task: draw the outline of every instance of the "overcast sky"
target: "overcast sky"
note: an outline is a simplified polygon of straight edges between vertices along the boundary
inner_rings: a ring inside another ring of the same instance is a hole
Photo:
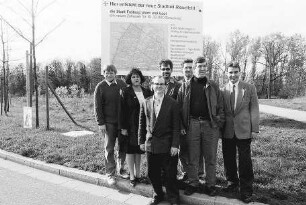
[[[214,39],[224,43],[229,34],[237,29],[251,37],[264,35],[276,32],[281,32],[287,35],[291,35],[295,33],[299,33],[306,37],[306,0],[203,0],[203,35],[209,35]],[[39,40],[56,25],[64,19],[64,23],[42,42],[37,49],[37,58],[38,62],[47,61],[56,58],[64,59],[69,57],[73,60],[81,60],[87,62],[94,57],[99,57],[101,54],[101,5],[102,0],[57,0],[45,10],[41,12],[37,18],[37,40]],[[0,0],[0,14],[10,20],[12,24],[21,29],[25,35],[30,37],[30,33],[24,32],[30,29],[25,21],[30,19],[28,13],[18,1],[26,7],[30,5],[31,0]],[[25,62],[24,54],[28,45],[16,35],[11,35],[11,50],[10,59],[21,59],[21,62]],[[53,0],[40,0],[38,6],[38,11]],[[17,15],[12,11],[16,11]],[[26,19],[23,20],[21,16]]]

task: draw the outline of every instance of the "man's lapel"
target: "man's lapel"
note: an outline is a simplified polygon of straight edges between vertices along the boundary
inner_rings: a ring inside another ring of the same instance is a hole
[[[154,102],[153,97],[152,97],[149,102],[150,112],[150,125],[151,123],[150,127],[152,128],[152,132],[155,124],[156,118],[154,108],[154,104],[153,104]]]

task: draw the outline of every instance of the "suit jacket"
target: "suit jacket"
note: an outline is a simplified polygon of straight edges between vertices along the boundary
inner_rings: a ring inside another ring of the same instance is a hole
[[[157,118],[155,116],[153,105],[153,96],[149,97],[145,101],[141,106],[139,120],[138,144],[145,144],[145,150],[155,154],[166,153],[170,152],[171,147],[179,147],[180,126],[179,115],[179,110],[178,105],[176,101],[170,97],[165,95]]]
[[[251,132],[259,133],[259,107],[256,89],[254,85],[239,81],[238,86],[238,95],[236,105],[234,112],[231,110],[230,95],[231,91],[231,87],[229,83],[222,89],[224,104],[225,116],[225,125],[222,133],[224,138],[233,138],[235,134],[238,139],[248,139],[252,137]]]
[[[134,91],[132,86],[127,86],[129,87],[124,88],[122,92],[121,99],[121,111],[119,114],[119,129],[127,129],[128,133],[129,144],[134,145],[134,146],[138,145],[138,135],[139,117],[140,105],[137,97]],[[151,91],[148,89],[141,87],[143,94],[145,99],[150,96],[152,95]]]

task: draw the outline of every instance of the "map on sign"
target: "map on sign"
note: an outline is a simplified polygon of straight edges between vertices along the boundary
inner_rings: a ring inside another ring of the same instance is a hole
[[[117,68],[128,68],[137,67],[144,71],[145,70],[156,70],[159,60],[168,56],[168,25],[164,24],[133,23],[119,22],[111,22],[110,27],[110,34],[112,37],[110,43],[111,62],[117,66]]]

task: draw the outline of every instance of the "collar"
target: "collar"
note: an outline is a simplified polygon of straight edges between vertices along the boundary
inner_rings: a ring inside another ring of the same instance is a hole
[[[166,83],[166,85],[170,84],[174,84],[175,82],[173,78],[171,76],[170,79],[168,83]]]
[[[113,83],[117,84],[117,82],[115,78],[113,82],[110,82],[105,79],[105,81],[108,85],[109,86]]]
[[[153,95],[153,101],[157,100],[157,99],[161,101],[162,102],[164,98],[165,95],[162,95],[162,97],[158,98],[155,97],[155,95]]]
[[[236,89],[237,87],[238,89],[238,85],[240,81],[238,80],[234,85],[230,80],[229,83],[232,88],[235,84]]]
[[[205,88],[208,88],[210,85],[211,84],[209,79],[206,77],[207,81],[206,82]],[[193,76],[190,80],[185,83],[191,84],[191,82],[195,80],[195,76]]]

